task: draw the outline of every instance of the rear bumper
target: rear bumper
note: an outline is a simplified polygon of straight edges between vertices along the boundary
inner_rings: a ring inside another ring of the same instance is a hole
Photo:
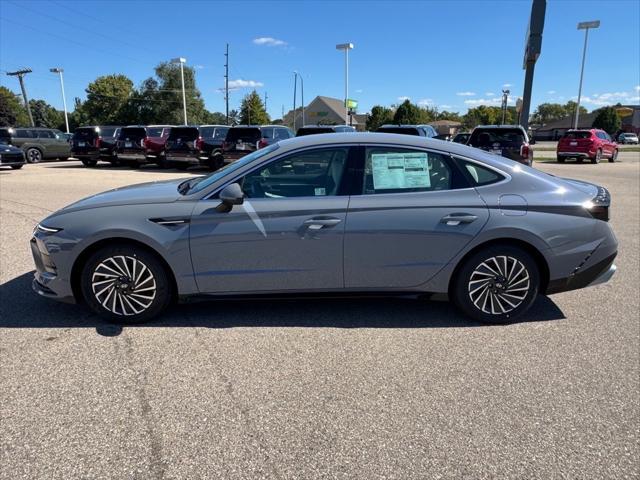
[[[557,156],[561,157],[574,158],[590,158],[590,157],[595,155],[595,153],[585,152],[576,152],[564,151],[560,152],[561,151],[557,152]]]
[[[244,151],[242,152],[224,152],[223,156],[224,160],[224,163],[231,163],[253,152],[249,151]]]
[[[546,290],[546,294],[551,294],[569,291],[591,286],[598,285],[609,281],[616,272],[617,268],[613,262],[617,255],[617,251],[593,265],[565,278],[557,279],[550,282]]]
[[[170,162],[179,163],[183,163],[191,165],[196,165],[200,164],[200,159],[196,154],[182,155],[167,153],[166,156],[166,160]]]
[[[142,163],[146,162],[146,156],[144,153],[132,152],[122,152],[118,154],[118,158],[121,160],[128,161],[136,161]]]

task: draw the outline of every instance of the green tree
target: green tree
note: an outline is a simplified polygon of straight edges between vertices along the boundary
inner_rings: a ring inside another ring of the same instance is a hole
[[[374,131],[381,126],[385,124],[393,122],[393,111],[389,108],[382,106],[377,105],[371,108],[371,112],[367,119],[366,124],[366,129],[370,131]]]
[[[13,92],[4,86],[0,86],[0,126],[29,126],[29,120],[26,110]]]
[[[233,109],[229,111],[229,125],[239,125],[240,123],[240,114],[238,110],[234,109]]]
[[[437,112],[437,116],[436,120],[446,120],[459,122],[463,122],[463,118],[462,117],[459,113],[455,112],[450,112],[446,110],[444,110],[440,112]]]
[[[35,126],[39,127],[54,128],[65,130],[64,112],[56,109],[43,100],[30,100],[29,103]]]
[[[418,107],[419,114],[417,124],[426,124],[434,121],[438,119],[438,113],[437,108],[425,106],[423,107]]]
[[[621,120],[618,115],[615,107],[604,107],[599,110],[597,115],[593,123],[593,128],[598,128],[603,130],[612,135],[613,135],[619,131],[621,124]]]
[[[132,123],[126,116],[130,99],[134,92],[133,83],[130,79],[123,75],[115,75],[99,76],[95,81],[91,82],[86,89],[87,98],[82,106],[84,114],[89,123],[106,125],[113,124],[121,124]]]
[[[410,100],[406,100],[400,105],[399,105],[394,115],[393,122],[395,124],[401,125],[402,124],[416,124],[421,123],[422,114],[421,109],[417,106],[411,103]]]
[[[263,102],[259,94],[254,90],[245,96],[242,101],[240,111],[240,123],[249,125],[251,124],[256,125],[265,124],[270,122],[269,116],[265,110]]]

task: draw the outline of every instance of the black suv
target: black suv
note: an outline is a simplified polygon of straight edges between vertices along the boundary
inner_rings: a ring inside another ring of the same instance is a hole
[[[356,131],[353,126],[343,125],[309,125],[301,127],[297,130],[296,137],[298,137],[316,134],[333,133],[339,133],[354,132]]]
[[[204,125],[199,127],[193,126],[173,127],[169,135],[165,147],[166,164],[181,169],[185,169],[193,165],[203,165],[215,171],[223,165],[222,146],[230,127],[222,125]]]
[[[76,129],[71,140],[71,152],[74,158],[80,159],[86,167],[94,167],[99,160],[107,161],[113,164],[117,163],[116,143],[121,127],[117,126],[84,126]]]
[[[28,163],[37,163],[45,159],[54,159],[67,160],[71,154],[71,150],[70,145],[65,136],[62,132],[56,129],[42,128],[20,128],[2,127],[0,130],[0,135],[3,139],[3,142],[22,149]]]
[[[531,166],[533,159],[533,152],[530,146],[528,136],[523,127],[519,125],[487,125],[476,127],[472,132],[467,145],[481,149],[497,155],[499,155],[526,165]]]
[[[145,126],[127,126],[121,128],[117,142],[117,153],[119,162],[135,168],[147,162],[146,151],[147,130]]]
[[[376,130],[376,132],[383,133],[406,134],[404,135],[422,136],[430,138],[433,138],[437,136],[437,133],[433,127],[429,125],[383,125]]]
[[[268,125],[262,126],[250,125],[244,126],[235,126],[230,128],[222,148],[225,163],[230,163],[260,148],[262,148],[282,140],[294,137],[293,132],[287,127],[280,125]]]

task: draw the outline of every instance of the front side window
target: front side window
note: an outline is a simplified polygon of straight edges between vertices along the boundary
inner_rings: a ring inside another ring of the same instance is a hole
[[[452,171],[444,156],[437,153],[423,151],[374,147],[366,149],[363,189],[363,194],[372,194],[416,192],[447,190],[452,188]]]
[[[245,176],[241,183],[246,196],[250,198],[280,198],[326,196],[337,195],[348,157],[348,148],[328,148],[326,149],[316,150],[297,153],[275,161]]]

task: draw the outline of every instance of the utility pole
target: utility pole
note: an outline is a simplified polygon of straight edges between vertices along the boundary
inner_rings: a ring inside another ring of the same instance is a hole
[[[265,90],[264,97],[264,109],[266,113],[267,110],[267,102],[268,96],[266,91]]]
[[[35,126],[28,99],[26,89],[24,83],[23,76],[33,71],[29,68],[25,68],[19,71],[11,72],[7,72],[7,76],[17,76],[19,80],[24,101],[30,121],[30,125],[33,127]]]
[[[229,75],[228,70],[229,64],[228,60],[229,54],[229,45],[227,42],[226,46],[225,61],[225,92],[226,114],[226,124],[229,125],[229,88],[228,84],[229,80]]]
[[[502,112],[502,120],[501,124],[504,125],[505,123],[505,119],[507,110],[508,98],[510,91],[509,89],[503,89],[502,92],[502,106],[501,104]]]
[[[293,129],[295,132],[296,120],[296,97],[297,77],[297,72],[294,72],[294,90],[293,111]]]

